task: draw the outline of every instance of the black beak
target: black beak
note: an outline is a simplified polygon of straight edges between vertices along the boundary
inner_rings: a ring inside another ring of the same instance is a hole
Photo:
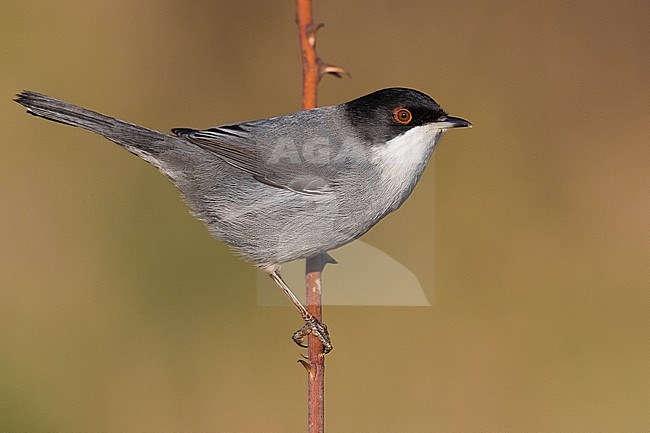
[[[458,117],[446,116],[439,121],[434,122],[431,124],[441,129],[460,128],[471,128],[472,124],[468,121]]]

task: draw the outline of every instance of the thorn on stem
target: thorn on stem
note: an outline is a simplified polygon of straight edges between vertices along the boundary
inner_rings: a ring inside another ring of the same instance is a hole
[[[342,78],[346,76],[351,79],[351,74],[343,68],[335,65],[324,63],[319,57],[318,62],[319,77],[321,77],[326,74],[334,75],[338,78]]]
[[[317,31],[323,27],[324,27],[324,23],[320,23],[314,24],[312,23],[307,26],[307,38],[309,45],[313,48],[315,48],[316,44],[316,35]]]
[[[301,364],[303,364],[302,365],[309,374],[310,372],[310,367],[311,367],[309,362],[304,360],[298,360],[297,362]]]

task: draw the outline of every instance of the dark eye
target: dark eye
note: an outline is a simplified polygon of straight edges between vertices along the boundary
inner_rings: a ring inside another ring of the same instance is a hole
[[[407,109],[403,107],[399,107],[393,110],[393,117],[396,122],[405,125],[410,123],[412,119],[412,115],[410,111]]]

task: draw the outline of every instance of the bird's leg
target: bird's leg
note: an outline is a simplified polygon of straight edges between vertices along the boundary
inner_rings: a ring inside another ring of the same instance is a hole
[[[292,337],[295,343],[302,347],[306,347],[305,338],[309,333],[313,333],[321,342],[323,345],[325,353],[329,353],[332,349],[331,341],[327,330],[327,326],[319,321],[310,313],[306,309],[284,281],[281,277],[276,268],[266,271],[278,286],[282,289],[285,294],[298,310],[305,322],[304,326],[294,333]]]

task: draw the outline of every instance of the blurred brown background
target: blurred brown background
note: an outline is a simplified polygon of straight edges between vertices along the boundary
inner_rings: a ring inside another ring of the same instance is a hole
[[[650,172],[649,2],[642,1],[550,1],[315,2],[315,18],[327,24],[318,41],[322,58],[351,70],[353,80],[324,79],[320,87],[320,104],[339,103],[385,86],[412,86],[430,94],[452,114],[470,119],[476,128],[447,134],[411,200],[362,239],[386,252],[417,274],[433,306],[420,308],[328,307],[325,314],[336,348],[328,358],[326,420],[330,432],[650,432]],[[2,128],[0,189],[0,431],[128,431],[305,432],[305,376],[289,334],[301,324],[291,307],[259,307],[256,302],[256,270],[234,257],[188,214],[175,189],[153,168],[109,142],[88,133],[30,117],[10,99],[21,89],[32,89],[159,130],[180,126],[201,127],[293,112],[300,106],[300,64],[292,2],[4,1],[0,4],[0,124]]]

